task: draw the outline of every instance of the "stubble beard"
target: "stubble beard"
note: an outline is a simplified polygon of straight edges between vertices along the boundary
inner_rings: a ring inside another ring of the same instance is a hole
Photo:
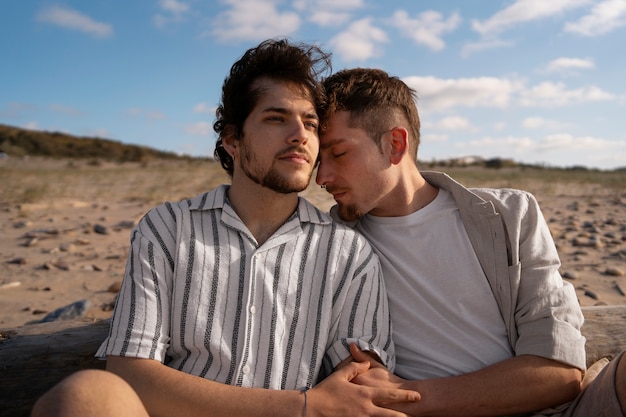
[[[364,216],[364,214],[357,206],[353,204],[347,205],[343,205],[338,202],[338,214],[341,219],[346,222],[353,222],[358,220]]]
[[[251,153],[246,150],[242,152],[241,165],[242,170],[245,175],[254,182],[273,191],[283,194],[288,194],[296,192],[300,192],[306,189],[311,179],[312,170],[306,180],[302,181],[295,177],[289,178],[272,167],[267,170],[257,169],[254,173],[252,168],[255,164],[255,158]]]

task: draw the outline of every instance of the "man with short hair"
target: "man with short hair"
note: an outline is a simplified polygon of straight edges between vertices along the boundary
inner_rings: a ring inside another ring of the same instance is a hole
[[[626,413],[626,361],[623,353],[581,390],[581,379],[586,366],[584,339],[580,332],[583,316],[572,285],[563,281],[558,271],[560,263],[550,232],[534,197],[523,191],[507,189],[467,189],[443,173],[421,172],[416,165],[420,123],[413,90],[399,79],[377,69],[351,69],[335,74],[324,81],[328,102],[320,132],[320,162],[316,179],[338,202],[331,212],[351,224],[368,239],[380,257],[389,296],[397,358],[396,375],[378,366],[354,379],[364,386],[411,389],[421,393],[421,401],[393,404],[389,406],[415,416],[505,416],[509,415],[616,416]],[[355,350],[352,356],[365,359]]]
[[[37,403],[33,415],[68,415],[235,416],[307,416],[329,416],[357,415],[404,416],[379,405],[418,398],[414,391],[369,389],[349,382],[369,366],[350,362],[349,344],[355,344],[392,369],[394,358],[387,298],[377,257],[365,239],[350,228],[336,223],[297,194],[309,184],[318,153],[318,108],[324,98],[317,77],[328,68],[329,56],[316,47],[271,40],[249,50],[234,64],[224,84],[214,127],[219,136],[215,156],[232,177],[232,183],[178,203],[166,203],[149,211],[133,230],[127,268],[108,337],[96,354],[107,358],[107,373],[93,371],[81,372],[57,386]],[[320,379],[345,362],[342,368],[316,386]]]

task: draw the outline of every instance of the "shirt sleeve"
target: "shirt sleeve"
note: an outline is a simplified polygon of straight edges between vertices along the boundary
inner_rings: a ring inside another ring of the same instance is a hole
[[[516,355],[531,354],[553,359],[582,369],[586,369],[585,339],[580,332],[584,318],[573,287],[569,282],[564,281],[559,272],[560,264],[558,253],[547,224],[534,197],[528,193],[522,193],[517,206],[521,208],[519,218],[521,223],[515,228],[507,227],[507,231],[518,230],[520,235],[516,238],[520,245],[514,250],[513,257],[519,257],[519,262],[513,262],[509,272],[514,280],[518,281],[517,305],[515,311],[515,319],[519,338],[514,347]]]
[[[108,355],[153,359],[164,362],[169,344],[169,330],[170,292],[173,273],[173,263],[169,249],[174,241],[175,231],[172,224],[168,224],[163,220],[167,218],[161,211],[161,207],[152,210],[143,218],[131,233],[130,249],[123,281],[113,315],[109,335],[97,351],[96,356],[102,358]]]
[[[332,371],[341,361],[350,356],[349,345],[354,342],[363,350],[375,353],[392,372],[395,367],[395,352],[392,337],[392,331],[387,294],[378,258],[364,238],[356,234],[359,248],[357,259],[353,266],[348,288],[344,291],[344,295],[338,299],[333,308],[338,310],[337,324],[324,360],[324,374]]]

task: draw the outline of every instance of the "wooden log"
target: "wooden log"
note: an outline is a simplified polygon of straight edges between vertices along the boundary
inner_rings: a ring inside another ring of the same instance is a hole
[[[623,350],[626,349],[626,305],[618,306],[604,306],[584,307],[583,310],[585,321],[582,328],[582,332],[586,339],[586,348],[587,366],[604,357],[612,359]]]
[[[80,369],[97,368],[102,369],[106,363],[94,358],[95,352],[107,335],[110,320],[94,321],[74,320],[28,325],[12,329],[0,330],[0,411],[0,417],[26,417],[37,398],[63,378]],[[587,339],[587,361],[588,365],[603,357],[611,359],[626,347],[626,305],[620,306],[584,307],[585,322],[582,331]]]
[[[94,354],[108,333],[110,320],[93,321],[77,320],[69,320],[27,325],[13,329],[0,330],[0,412],[0,416],[13,417],[29,416],[33,404],[43,393],[65,377],[78,370],[92,368],[104,369],[106,362],[94,358]]]

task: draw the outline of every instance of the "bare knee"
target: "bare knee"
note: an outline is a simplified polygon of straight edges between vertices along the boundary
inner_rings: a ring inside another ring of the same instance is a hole
[[[129,415],[148,416],[139,398],[129,384],[121,378],[110,372],[99,370],[86,370],[75,373],[63,380],[43,395],[35,404],[30,417],[55,417],[91,416],[95,417],[116,416],[127,414]],[[128,412],[134,410],[133,414]]]

